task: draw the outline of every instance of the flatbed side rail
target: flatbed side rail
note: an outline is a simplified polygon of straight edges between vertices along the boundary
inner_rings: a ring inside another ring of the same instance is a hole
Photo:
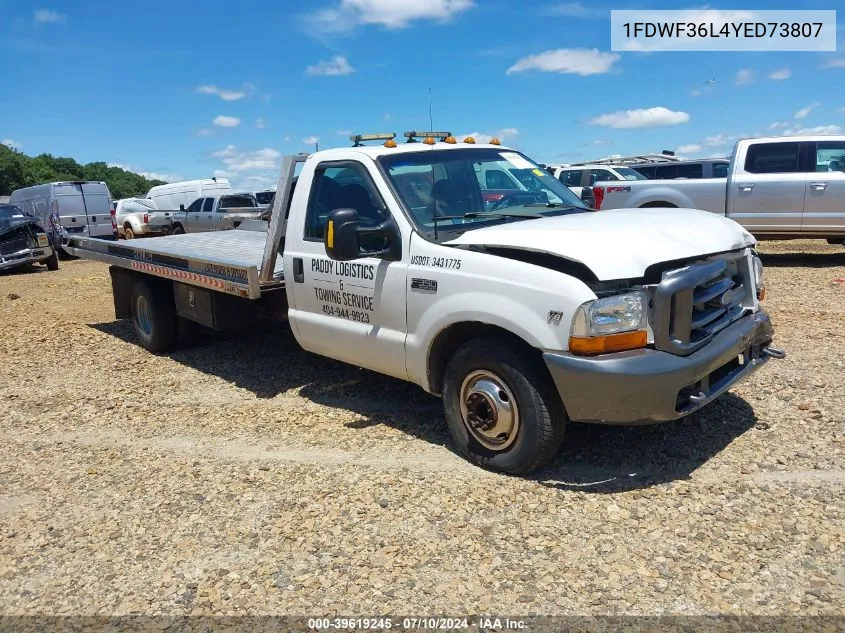
[[[78,256],[99,261],[120,267],[224,293],[251,299],[258,299],[262,295],[258,277],[258,270],[256,266],[235,266],[193,257],[181,257],[148,251],[137,245],[128,246],[122,243],[91,238],[71,237],[69,244],[72,253]]]

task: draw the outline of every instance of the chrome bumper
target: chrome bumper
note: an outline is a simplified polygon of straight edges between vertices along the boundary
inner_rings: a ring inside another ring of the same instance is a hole
[[[34,263],[41,262],[47,259],[52,255],[53,251],[51,247],[47,246],[21,250],[11,254],[0,256],[0,270],[4,270],[13,268],[30,263]]]
[[[680,356],[652,349],[634,350],[592,357],[574,356],[567,353],[546,353],[544,359],[557,387],[568,415],[573,421],[618,424],[652,423],[674,420],[689,414],[705,405],[754,372],[771,358],[784,358],[785,353],[770,347],[774,330],[767,314],[761,310],[731,324],[701,349],[687,356]]]

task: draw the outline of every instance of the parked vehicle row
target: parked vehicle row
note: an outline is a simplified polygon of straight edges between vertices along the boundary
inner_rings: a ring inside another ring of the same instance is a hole
[[[596,199],[596,207],[602,210],[643,207],[670,207],[700,209],[730,218],[738,222],[759,239],[826,238],[835,243],[845,239],[845,136],[797,136],[786,139],[779,137],[748,139],[737,142],[731,156],[727,178],[663,181],[598,182],[593,188]]]
[[[699,409],[782,352],[772,347],[773,327],[758,302],[763,292],[762,264],[754,251],[755,239],[737,223],[711,213],[690,210],[632,209],[596,213],[582,205],[578,197],[522,153],[493,144],[462,143],[434,132],[409,134],[427,137],[424,143],[395,144],[392,135],[368,135],[367,140],[386,139],[385,145],[341,148],[285,157],[269,230],[262,232],[241,229],[136,240],[117,250],[100,240],[74,236],[71,243],[74,254],[110,263],[116,318],[131,318],[139,340],[149,351],[160,352],[189,341],[196,324],[219,330],[252,325],[260,312],[288,319],[297,342],[309,351],[406,380],[442,397],[445,419],[457,449],[470,460],[492,470],[525,474],[554,458],[568,420],[619,424],[673,420]],[[492,189],[488,174],[514,170],[521,172],[492,209],[483,195]],[[294,189],[296,167],[302,167]]]

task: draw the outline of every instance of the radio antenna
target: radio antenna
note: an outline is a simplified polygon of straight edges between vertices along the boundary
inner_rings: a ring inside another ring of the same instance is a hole
[[[433,125],[432,106],[431,89],[429,86],[428,90],[429,102],[429,113],[430,125],[429,129],[432,130],[434,129]]]

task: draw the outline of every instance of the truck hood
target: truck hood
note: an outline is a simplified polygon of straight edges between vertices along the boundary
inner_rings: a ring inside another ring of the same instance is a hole
[[[677,208],[635,208],[592,212],[514,222],[468,231],[444,244],[452,246],[481,246],[507,248],[546,253],[584,264],[602,281],[642,277],[649,266],[663,262],[684,259],[740,249],[755,244],[754,237],[734,221],[706,211]]]
[[[29,217],[14,217],[12,218],[4,218],[0,219],[0,236],[3,236],[14,231],[22,226],[31,225],[36,231],[41,231],[41,230],[36,221]]]

